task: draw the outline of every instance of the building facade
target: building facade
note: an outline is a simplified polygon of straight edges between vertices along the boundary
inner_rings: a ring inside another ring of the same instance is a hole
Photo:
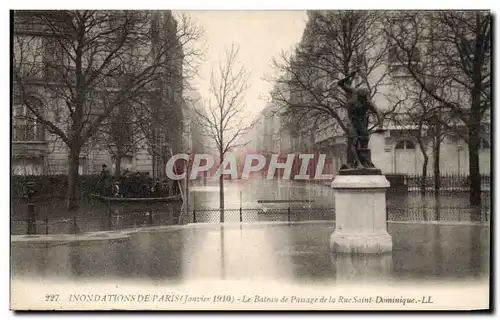
[[[128,149],[121,153],[120,171],[141,172],[148,172],[155,177],[163,177],[165,173],[165,164],[170,154],[183,150],[186,146],[183,136],[183,114],[186,107],[182,97],[183,91],[182,48],[179,43],[170,43],[172,54],[177,56],[170,61],[172,65],[165,68],[164,74],[149,87],[139,103],[148,107],[147,122],[141,120],[141,131],[137,125],[126,129],[122,122],[118,128],[128,136]],[[63,23],[66,18],[63,11],[46,11],[42,13],[44,23],[38,23],[34,16],[40,16],[41,12],[27,11],[16,11],[14,21],[14,60],[22,63],[21,74],[23,83],[32,90],[38,91],[43,107],[44,117],[63,130],[69,115],[60,107],[65,102],[58,98],[52,97],[47,82],[52,81],[54,86],[66,80],[64,78],[52,79],[46,62],[59,56],[50,51],[50,43],[54,41],[54,32],[47,29],[48,22]],[[57,135],[48,130],[46,124],[40,122],[14,94],[12,110],[12,173],[29,175],[68,174],[68,147]],[[96,132],[83,146],[80,154],[79,174],[97,174],[105,163],[114,173],[117,160],[116,143],[109,140],[109,133],[103,129]],[[168,42],[172,42],[176,40],[177,23],[171,11],[138,11],[137,14],[143,14],[147,22],[143,28],[149,28],[150,39],[137,48],[131,46],[129,50],[139,50],[153,55]],[[124,124],[139,122],[134,114],[130,114]],[[98,11],[98,14],[107,14],[112,15],[114,11]],[[110,119],[116,118],[117,114],[111,114]],[[36,69],[26,66],[42,66]],[[69,71],[67,77],[72,78]],[[15,80],[13,86],[16,91]],[[177,125],[167,125],[173,123]]]
[[[391,47],[386,55],[384,53],[384,63],[372,70],[366,80],[376,84],[380,79],[385,79],[377,88],[377,93],[371,98],[378,109],[387,114],[384,124],[385,133],[381,136],[372,136],[370,147],[374,164],[385,173],[422,174],[424,162],[424,152],[428,155],[427,174],[432,176],[435,158],[439,158],[440,172],[444,174],[469,174],[469,161],[467,144],[460,134],[462,124],[455,125],[455,132],[444,132],[439,137],[439,144],[435,139],[429,138],[434,129],[427,126],[419,127],[415,125],[415,121],[408,121],[409,109],[408,104],[402,104],[398,109],[394,109],[395,103],[392,98],[393,92],[398,91],[396,84],[409,75],[403,71],[403,66],[393,56],[393,51]],[[282,147],[277,151],[285,153],[314,151],[325,154],[331,159],[330,172],[335,174],[346,159],[346,134],[332,118],[322,120],[306,118],[287,126],[280,125],[280,129],[286,133],[278,136],[282,139]],[[485,129],[482,136],[479,153],[480,170],[482,174],[490,174],[490,145],[489,114],[487,113],[481,122]],[[301,43],[311,47],[322,47],[313,41],[321,40],[311,38],[306,29]],[[307,102],[300,91],[290,91],[290,104],[298,101]],[[271,138],[264,133],[261,139],[266,140],[260,144],[267,147],[271,142]],[[309,19],[318,14],[327,14],[327,12],[315,12],[309,14]],[[299,67],[294,70],[292,64],[292,73],[301,73]],[[317,76],[319,82],[328,77]],[[266,124],[280,123],[270,120]],[[310,70],[306,70],[307,76],[311,77]],[[325,82],[317,87],[325,86]],[[365,52],[368,56],[371,51]],[[427,138],[419,140],[422,136]],[[439,157],[435,156],[439,151]]]

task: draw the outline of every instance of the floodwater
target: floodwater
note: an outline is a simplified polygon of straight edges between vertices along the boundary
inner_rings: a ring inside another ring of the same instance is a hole
[[[35,234],[59,234],[106,230],[117,230],[147,226],[176,225],[197,222],[207,222],[216,223],[220,222],[219,199],[219,188],[217,180],[205,184],[195,183],[189,187],[189,191],[186,195],[184,204],[157,204],[153,205],[131,204],[106,205],[95,200],[84,201],[76,215],[69,216],[64,206],[64,201],[42,202],[35,203],[37,215]],[[334,192],[331,187],[323,183],[284,181],[286,180],[247,180],[243,181],[225,181],[224,193],[225,199],[224,222],[335,220],[334,205]],[[468,194],[459,192],[436,196],[429,194],[423,196],[417,193],[387,194],[388,221],[473,221],[488,222],[490,212],[489,206],[474,210],[468,206]],[[28,234],[26,206],[13,203],[12,212],[11,234]],[[273,201],[286,201],[291,199],[295,203],[273,203]]]
[[[125,239],[113,241],[61,242],[53,244],[49,241],[31,245],[21,241],[13,243],[11,255],[11,279],[82,280],[101,280],[113,281],[120,279],[163,281],[182,283],[199,280],[266,280],[305,283],[396,281],[456,281],[488,279],[490,273],[489,266],[490,231],[488,226],[440,225],[396,223],[388,223],[388,231],[392,236],[393,252],[387,255],[334,255],[329,248],[329,238],[334,229],[334,222],[316,222],[299,223],[258,223],[238,225],[193,224],[171,229],[145,230],[129,233]]]

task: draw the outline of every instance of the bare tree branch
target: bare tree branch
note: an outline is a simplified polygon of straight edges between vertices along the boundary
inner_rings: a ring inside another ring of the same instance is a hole
[[[343,132],[347,132],[348,128],[345,109],[346,97],[334,84],[354,69],[359,69],[359,81],[354,86],[365,86],[370,92],[372,98],[377,94],[380,87],[390,83],[389,72],[384,72],[382,67],[386,61],[388,49],[381,23],[384,13],[375,11],[309,11],[309,19],[301,41],[297,47],[293,55],[282,53],[281,57],[273,61],[274,67],[281,73],[281,77],[269,79],[276,84],[272,94],[273,100],[280,105],[284,113],[312,120],[316,119],[330,119]]]
[[[168,123],[171,127],[170,133],[161,133],[171,141],[181,140],[172,136],[174,131],[182,138],[182,93],[184,84],[189,76],[194,73],[190,70],[201,53],[194,43],[202,36],[201,30],[184,17],[180,16],[180,22],[175,19],[170,11],[149,11],[68,10],[64,11],[19,11],[15,13],[15,28],[13,65],[15,96],[14,103],[26,106],[30,114],[50,132],[60,137],[69,148],[70,198],[74,198],[73,186],[78,174],[78,159],[83,146],[93,137],[106,131],[111,114],[120,122],[135,121],[148,121],[149,126],[142,122],[137,128],[158,128]],[[167,107],[161,110],[144,110],[138,106],[152,108],[152,104],[140,103],[151,96],[159,97],[159,104]],[[127,121],[119,111],[124,110],[123,106],[134,106],[126,110],[132,114]],[[145,137],[156,152],[157,146],[148,133]],[[112,139],[122,140],[116,133]],[[165,24],[160,25],[160,14]],[[38,30],[30,30],[34,24]],[[56,115],[59,120],[51,119]]]

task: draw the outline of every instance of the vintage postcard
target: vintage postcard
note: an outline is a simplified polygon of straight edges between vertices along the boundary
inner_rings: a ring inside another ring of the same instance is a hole
[[[11,310],[490,310],[491,236],[491,116],[492,13],[488,11],[283,10],[279,11],[189,11],[185,10],[11,10],[11,91]]]

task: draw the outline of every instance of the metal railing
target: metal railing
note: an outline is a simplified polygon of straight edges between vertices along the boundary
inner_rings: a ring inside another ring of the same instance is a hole
[[[241,208],[235,209],[194,209],[191,211],[183,211],[180,220],[180,224],[193,223],[220,223],[222,215],[224,223],[232,223],[237,222],[241,223],[250,222],[268,222],[272,221],[291,222],[305,221],[322,220],[335,220],[335,212],[334,208],[289,208],[271,209],[262,208],[258,209],[245,209]]]
[[[111,202],[102,203],[98,201],[85,200],[79,213],[67,212],[64,201],[42,200],[33,198],[33,193],[27,192],[27,198],[12,200],[11,225],[11,234],[76,234],[81,232],[119,230],[149,226],[180,225],[195,223],[243,223],[276,221],[288,223],[304,221],[327,220],[332,221],[336,220],[334,199],[329,194],[325,196],[314,194],[307,199],[299,199],[299,195],[288,195],[288,199],[261,200],[243,203],[240,191],[240,203],[230,208],[219,209],[192,197],[189,205],[156,203],[132,204],[115,204]],[[387,195],[387,213],[386,217],[388,221],[450,221],[489,222],[491,214],[490,192],[482,192],[482,206],[470,206],[467,194],[425,195],[407,193],[402,195]],[[33,189],[33,184],[27,183],[28,191]],[[314,201],[310,199],[326,199],[330,201]]]
[[[47,215],[39,217],[35,205],[29,205],[25,216],[21,219],[11,219],[11,233],[32,235],[47,234],[75,234],[92,231],[107,231],[129,229],[152,226],[181,225],[196,223],[220,223],[222,214],[225,223],[280,222],[287,223],[324,220],[335,221],[336,217],[334,208],[266,208],[204,209],[195,208],[188,210],[184,209],[180,210],[173,208],[150,208],[139,210],[127,210],[110,208],[105,214],[90,216],[79,216],[51,218]],[[386,218],[388,222],[399,221],[415,222],[430,221],[463,222],[482,222],[486,223],[490,221],[491,211],[489,207],[478,207],[427,205],[398,206],[388,205]]]
[[[426,191],[446,193],[451,192],[469,192],[469,175],[459,174],[443,174],[439,176],[439,190],[435,190],[434,180],[435,182],[434,176],[427,176],[425,180],[425,187]],[[415,175],[406,175],[406,181],[409,192],[419,191],[422,190],[424,179],[420,173]],[[481,192],[489,192],[490,190],[491,179],[490,175],[482,174],[481,177]]]

